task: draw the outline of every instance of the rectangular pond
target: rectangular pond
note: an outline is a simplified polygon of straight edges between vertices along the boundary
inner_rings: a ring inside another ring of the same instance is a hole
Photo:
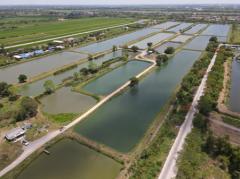
[[[181,45],[180,43],[168,42],[165,43],[160,46],[155,48],[156,51],[160,53],[164,53],[164,51],[165,51],[167,47],[172,47],[176,49],[177,48]]]
[[[113,179],[117,177],[121,168],[123,166],[112,159],[82,145],[75,141],[69,139],[65,139],[60,141],[55,144],[49,149],[50,155],[43,153],[39,156],[25,169],[15,178],[20,179],[79,179]]]
[[[180,31],[185,29],[190,26],[194,24],[192,23],[181,23],[181,24],[175,27],[168,29],[168,31],[178,33],[176,32],[180,32]]]
[[[0,69],[0,81],[4,81],[8,83],[17,83],[18,81],[18,76],[21,74],[26,74],[28,78],[36,76],[45,72],[47,72],[72,63],[80,60],[87,57],[87,55],[71,52],[62,52],[60,53],[40,58],[36,60],[30,61],[23,63],[15,65]]]
[[[239,112],[240,114],[240,62],[236,60],[234,60],[232,64],[231,82],[230,93],[230,97],[229,101],[230,109],[235,112]]]
[[[25,85],[21,88],[20,93],[21,95],[26,96],[36,96],[41,94],[44,92],[44,88],[43,86],[44,82],[48,80],[52,80],[56,86],[57,85],[60,84],[62,81],[68,77],[72,76],[74,72],[79,72],[81,68],[88,67],[89,62],[86,62],[79,65],[75,68],[64,72],[53,76],[50,76],[46,78],[39,80],[30,84]],[[101,65],[102,63],[111,59],[116,58],[122,56],[122,51],[118,50],[120,51],[113,52],[105,55],[93,61],[98,65]]]
[[[145,69],[151,65],[150,63],[141,61],[137,61],[133,60],[135,61],[131,61],[126,64],[121,66],[106,74],[100,77],[84,86],[82,89],[91,93],[101,95],[105,95],[109,94],[115,90],[126,82],[132,77],[135,76]]]
[[[93,98],[89,96],[76,92],[72,91],[70,87],[62,87],[51,94],[43,97],[40,100],[40,101],[42,105],[42,111],[47,113],[50,114],[72,113],[76,113],[77,114],[82,113],[86,111],[95,104],[96,104],[96,100]]]
[[[138,42],[131,45],[130,47],[135,46],[136,46],[141,49],[146,49],[148,47],[147,44],[148,43],[150,42],[154,44],[152,45],[156,45],[157,43],[161,43],[160,42],[173,36],[175,34],[167,33],[159,33],[157,34],[152,36]]]
[[[175,38],[170,41],[174,42],[185,43],[186,42],[194,36],[186,35],[180,35]]]
[[[230,25],[217,24],[213,24],[211,25],[204,31],[203,31],[202,35],[218,36],[228,36],[229,31],[230,29]]]
[[[193,34],[197,33],[201,30],[207,27],[207,24],[198,24],[194,26],[190,29],[185,32],[185,34]]]
[[[195,51],[185,51],[185,50],[178,53],[170,60],[166,66],[153,72],[140,82],[136,87],[128,89],[127,91],[122,94],[115,97],[106,103],[89,116],[83,121],[76,125],[74,130],[80,134],[98,142],[102,143],[115,149],[122,152],[128,152],[132,150],[142,138],[154,119],[173,93],[177,86],[185,75],[190,69],[195,61],[199,58],[201,52]]]
[[[205,50],[209,42],[209,39],[212,37],[210,36],[198,36],[196,37],[189,43],[184,47],[185,49],[198,50]]]
[[[144,29],[129,33],[129,34],[122,35],[118,37],[113,38],[105,41],[99,42],[83,47],[78,48],[73,51],[83,52],[92,53],[94,53],[93,54],[101,52],[112,49],[113,45],[120,46],[130,42],[134,40],[136,40],[140,38],[148,35],[155,32],[159,32],[161,30],[157,29],[150,28],[146,28]]]
[[[174,22],[168,21],[169,22],[165,22],[154,26],[152,28],[162,29],[167,30],[169,28],[177,25],[181,23],[177,22]]]

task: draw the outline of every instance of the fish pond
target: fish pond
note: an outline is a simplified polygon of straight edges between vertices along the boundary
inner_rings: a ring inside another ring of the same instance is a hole
[[[43,153],[39,156],[16,177],[18,179],[68,179],[93,179],[97,178],[102,179],[112,179],[116,178],[120,171],[122,165],[115,161],[85,146],[84,146],[73,140],[65,139],[58,142],[49,148],[50,156]]]
[[[75,131],[91,139],[111,147],[121,152],[130,152],[137,144],[141,139],[159,112],[173,94],[176,88],[184,76],[189,71],[193,64],[200,56],[201,52],[195,51],[187,51],[183,50],[175,55],[168,63],[166,66],[151,73],[134,88],[130,88],[124,93],[113,98],[98,109],[84,120],[75,126]]]

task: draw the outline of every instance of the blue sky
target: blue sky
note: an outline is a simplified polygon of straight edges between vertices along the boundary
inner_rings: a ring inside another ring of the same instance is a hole
[[[208,3],[215,4],[224,4],[228,3],[235,4],[240,4],[240,0],[194,0],[151,0],[153,1],[145,0],[0,0],[0,5],[5,5],[24,4],[70,4],[81,4],[85,5],[88,4],[94,5],[92,4],[111,4],[109,5],[118,4],[210,4]]]

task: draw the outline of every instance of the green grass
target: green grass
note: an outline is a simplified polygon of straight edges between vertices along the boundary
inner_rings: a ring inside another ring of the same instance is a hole
[[[231,43],[240,43],[240,25],[238,24],[234,24],[232,28],[232,32],[230,40]]]
[[[179,179],[184,179],[188,178],[201,179],[205,178],[207,179],[209,178],[228,179],[230,178],[229,174],[225,171],[219,168],[214,160],[209,157],[206,153],[202,151],[202,146],[204,142],[204,137],[200,131],[200,130],[194,128],[192,132],[188,135],[184,148],[178,161],[178,173],[176,178]]]
[[[229,116],[224,116],[222,117],[223,121],[224,122],[235,127],[236,127],[240,128],[240,119],[231,117]]]
[[[79,114],[69,113],[66,113],[62,114],[58,114],[54,115],[50,114],[52,115],[48,114],[47,116],[52,120],[57,123],[62,124],[68,123],[74,120]]]
[[[133,21],[129,19],[115,18],[81,18],[83,19],[79,19],[60,21],[38,22],[39,23],[33,22],[32,24],[24,25],[20,25],[16,24],[16,28],[12,29],[13,30],[6,29],[1,30],[0,37],[0,44],[2,43],[6,45],[12,45],[17,44],[46,39],[49,38],[76,33],[83,32],[91,30],[95,30],[101,28],[132,22]]]

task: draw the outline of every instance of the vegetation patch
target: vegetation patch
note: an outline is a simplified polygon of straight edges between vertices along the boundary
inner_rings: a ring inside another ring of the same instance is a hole
[[[69,113],[66,113],[62,114],[55,114],[57,115],[47,114],[47,115],[51,120],[57,123],[62,124],[68,123],[74,120],[79,114]]]

